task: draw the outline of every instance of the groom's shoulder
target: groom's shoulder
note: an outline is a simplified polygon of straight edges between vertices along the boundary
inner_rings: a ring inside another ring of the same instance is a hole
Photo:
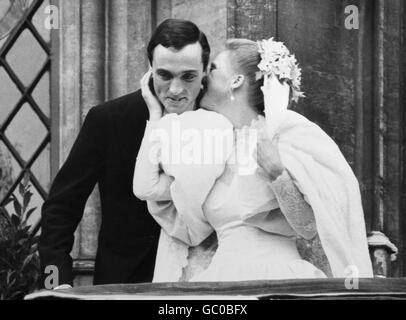
[[[128,119],[128,117],[133,118],[133,117],[142,118],[147,117],[147,108],[144,100],[142,97],[141,90],[138,90],[129,94],[107,101],[92,108],[92,112],[108,120],[119,119]]]

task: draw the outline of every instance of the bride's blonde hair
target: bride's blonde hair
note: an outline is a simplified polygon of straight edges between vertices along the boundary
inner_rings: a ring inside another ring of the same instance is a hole
[[[225,44],[225,48],[230,54],[232,60],[232,64],[245,76],[248,81],[249,86],[248,88],[249,102],[260,114],[264,114],[264,102],[263,95],[261,88],[263,85],[263,78],[256,80],[256,72],[259,71],[258,65],[261,61],[261,57],[258,51],[258,44],[252,40],[244,39],[236,39],[228,39]]]

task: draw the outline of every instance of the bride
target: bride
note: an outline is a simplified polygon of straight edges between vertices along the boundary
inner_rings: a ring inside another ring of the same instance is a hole
[[[136,163],[134,175],[134,194],[139,198],[147,201],[150,213],[162,227],[153,281],[238,281],[245,280],[344,277],[355,268],[358,277],[372,277],[360,194],[357,180],[335,143],[316,125],[297,113],[287,110],[289,102],[300,98],[300,71],[293,56],[283,44],[272,39],[257,42],[243,39],[227,40],[224,49],[212,63],[207,79],[207,90],[200,103],[201,109],[180,114],[169,114],[148,123]],[[326,257],[326,265],[321,269],[302,259],[296,245],[296,239],[319,240],[322,250],[316,254]],[[161,108],[147,85],[151,74],[147,73],[140,83],[149,108]],[[220,152],[214,152],[213,143],[208,143],[206,132],[216,132],[216,146],[220,146]],[[213,231],[217,237],[215,245],[207,245]],[[202,161],[205,157],[216,161]]]

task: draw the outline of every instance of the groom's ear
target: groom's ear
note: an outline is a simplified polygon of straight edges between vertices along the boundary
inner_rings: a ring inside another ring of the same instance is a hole
[[[233,80],[232,79],[231,88],[233,90],[240,88],[244,83],[245,79],[244,75],[240,74],[236,76],[235,76]]]

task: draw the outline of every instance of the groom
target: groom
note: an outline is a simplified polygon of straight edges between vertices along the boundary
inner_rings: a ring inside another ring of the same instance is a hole
[[[150,282],[152,279],[160,228],[147,211],[146,203],[136,198],[132,192],[132,181],[136,158],[149,116],[147,107],[139,90],[130,94],[94,107],[88,112],[80,132],[65,162],[53,182],[49,195],[42,208],[42,221],[39,248],[43,280],[47,277],[46,266],[57,266],[59,274],[59,284],[73,284],[72,261],[70,254],[74,240],[74,232],[81,220],[86,202],[95,185],[99,186],[101,201],[102,221],[98,241],[98,247],[95,265],[94,284]],[[158,26],[151,37],[148,47],[148,57],[153,69],[153,79],[151,84],[165,112],[178,114],[195,108],[209,60],[210,48],[205,35],[191,21],[172,19],[168,19]]]

